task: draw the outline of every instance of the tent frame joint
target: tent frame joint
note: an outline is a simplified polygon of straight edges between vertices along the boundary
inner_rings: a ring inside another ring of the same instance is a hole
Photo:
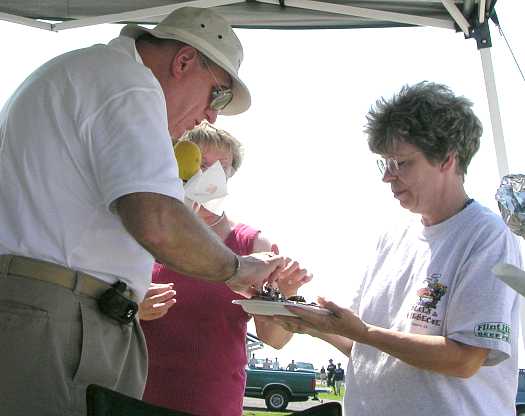
[[[480,23],[475,23],[471,28],[469,32],[469,37],[476,39],[478,50],[492,47],[492,45],[489,24],[489,20],[487,19]]]

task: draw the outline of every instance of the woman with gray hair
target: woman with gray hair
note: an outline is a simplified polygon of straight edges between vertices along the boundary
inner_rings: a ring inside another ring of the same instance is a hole
[[[514,402],[517,386],[517,343],[519,327],[517,294],[496,278],[491,270],[499,261],[521,266],[519,245],[499,216],[469,197],[464,187],[464,175],[473,156],[478,149],[482,128],[469,100],[456,96],[445,85],[423,82],[412,86],[406,86],[392,98],[379,100],[368,114],[366,130],[370,149],[379,155],[378,165],[382,178],[402,207],[419,216],[387,232],[378,242],[375,262],[370,265],[348,310],[322,298],[318,303],[334,312],[329,316],[320,316],[314,313],[293,309],[301,318],[272,318],[288,330],[310,334],[331,343],[350,357],[346,380],[348,394],[345,398],[346,415],[413,416],[424,414],[488,416],[495,415],[515,415]]]
[[[244,298],[229,289],[225,284],[211,283],[184,276],[157,263],[154,268],[152,279],[153,285],[140,309],[140,314],[149,352],[149,370],[144,400],[162,406],[197,415],[240,416],[242,412],[247,360],[245,342],[248,322],[251,317],[243,311],[240,306],[232,304],[232,300]],[[228,133],[205,122],[185,134],[182,139],[194,142],[201,150],[203,176],[210,169],[222,169],[227,179],[234,175],[242,161],[241,143]],[[199,206],[197,214],[231,250],[238,254],[277,251],[277,247],[261,234],[259,230],[232,220],[216,206],[205,203]],[[281,293],[287,297],[296,295],[299,288],[313,277],[296,262],[290,262],[278,283]],[[264,342],[275,348],[281,348],[290,340],[292,333],[275,324],[255,317],[257,336]],[[160,320],[175,303],[173,287],[177,294],[176,305],[171,313]]]

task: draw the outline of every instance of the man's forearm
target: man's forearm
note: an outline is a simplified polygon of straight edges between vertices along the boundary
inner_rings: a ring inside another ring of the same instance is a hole
[[[232,276],[236,267],[236,255],[224,245],[217,235],[209,230],[207,226],[180,201],[163,195],[151,193],[136,193],[124,196],[117,201],[117,210],[127,231],[148,251],[159,261],[178,272],[188,275],[214,281],[223,281]]]

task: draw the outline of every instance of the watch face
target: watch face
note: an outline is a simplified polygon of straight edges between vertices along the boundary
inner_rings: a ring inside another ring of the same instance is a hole
[[[278,316],[290,316],[294,317],[298,316],[286,307],[288,306],[292,306],[311,311],[324,315],[332,314],[328,309],[322,308],[316,305],[311,305],[290,301],[272,300],[250,299],[246,299],[244,300],[233,300],[232,303],[240,305],[246,313],[255,315]]]

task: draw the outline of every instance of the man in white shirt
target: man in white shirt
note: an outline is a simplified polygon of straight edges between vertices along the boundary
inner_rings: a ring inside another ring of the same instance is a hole
[[[265,255],[237,257],[183,204],[184,194],[171,142],[205,119],[213,123],[219,112],[230,115],[244,112],[250,105],[249,92],[237,74],[242,58],[242,46],[225,19],[207,9],[180,8],[151,30],[128,24],[109,45],[97,45],[61,55],[41,66],[22,83],[0,112],[0,221],[2,228],[0,239],[0,326],[2,334],[0,344],[0,415],[85,415],[85,387],[94,382],[135,397],[141,397],[146,375],[145,343],[134,314],[148,287],[154,258],[183,273],[208,280],[225,281],[235,291],[251,293],[268,279],[277,277],[286,260],[278,256]]]

